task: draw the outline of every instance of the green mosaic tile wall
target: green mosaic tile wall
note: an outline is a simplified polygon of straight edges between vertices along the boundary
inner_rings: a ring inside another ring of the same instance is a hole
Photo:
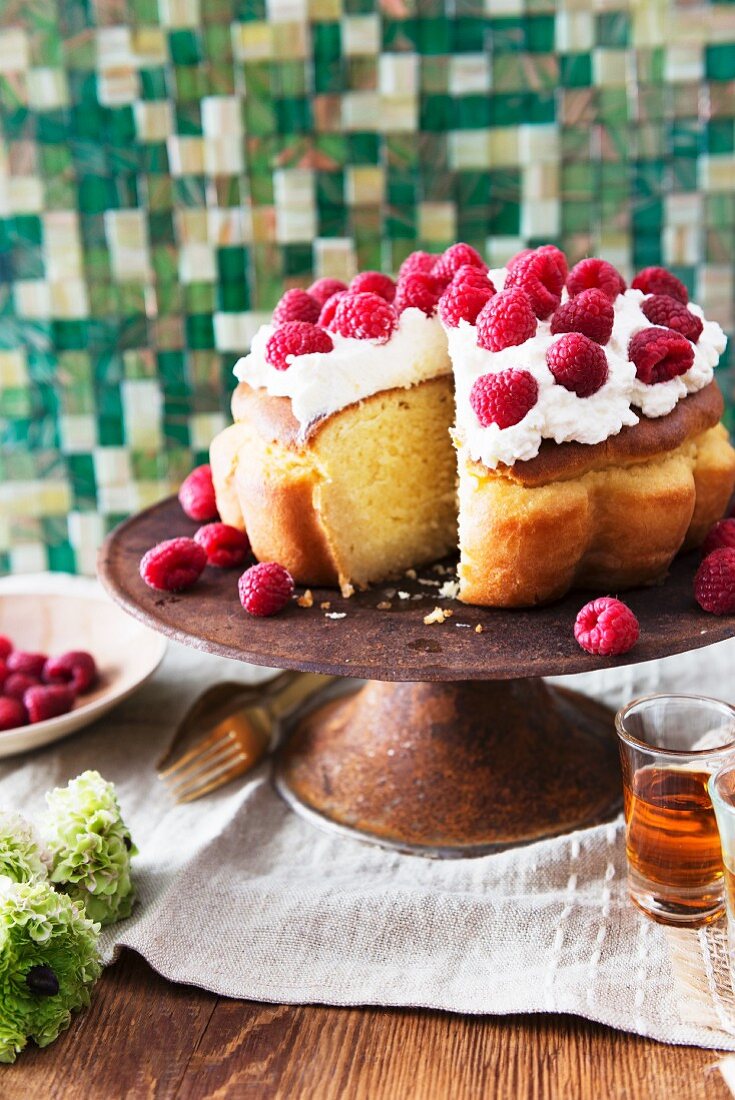
[[[0,0],[0,571],[50,568],[92,571],[97,542],[122,516],[164,495],[207,450],[209,438],[226,422],[232,365],[285,286],[305,285],[316,275],[348,276],[359,267],[394,268],[416,245],[437,251],[456,239],[471,241],[495,264],[527,244],[554,240],[574,258],[601,252],[628,274],[647,263],[670,264],[710,314],[734,330],[735,241],[735,5],[577,0],[446,0],[384,0],[383,9],[363,0]]]

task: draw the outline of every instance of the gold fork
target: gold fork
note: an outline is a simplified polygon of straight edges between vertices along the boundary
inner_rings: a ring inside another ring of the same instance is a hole
[[[315,693],[334,681],[335,677],[306,673],[284,672],[265,685],[255,687],[236,683],[221,683],[205,691],[196,701],[178,727],[170,747],[157,766],[159,776],[178,803],[193,801],[244,774],[256,765],[269,749],[277,723]],[[169,765],[179,749],[204,731],[206,735]]]

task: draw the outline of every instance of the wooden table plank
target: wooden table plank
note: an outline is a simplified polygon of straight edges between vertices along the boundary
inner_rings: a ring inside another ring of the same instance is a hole
[[[629,1036],[571,1017],[472,1017],[409,1009],[341,1009],[316,1006],[273,1006],[224,999],[194,988],[169,984],[129,951],[102,976],[91,1012],[77,1019],[71,1029],[48,1050],[28,1049],[14,1066],[0,1068],[0,1094],[4,1100],[149,1100],[206,1100],[225,1097],[259,1100],[476,1100],[481,1096],[499,1100],[658,1100],[732,1100],[720,1074],[711,1069],[718,1057],[717,1052],[659,1044]]]

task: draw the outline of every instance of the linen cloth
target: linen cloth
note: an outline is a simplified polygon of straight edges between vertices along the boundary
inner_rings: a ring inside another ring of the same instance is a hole
[[[680,956],[683,942],[703,959],[691,991],[685,990],[670,933],[642,917],[627,898],[622,820],[485,858],[441,862],[395,853],[315,829],[291,812],[271,788],[267,764],[201,801],[176,807],[157,779],[154,764],[169,743],[175,724],[198,694],[217,679],[263,680],[269,673],[173,645],[155,678],[104,720],[59,744],[0,763],[0,804],[36,816],[42,812],[44,791],[91,767],[116,783],[125,816],[140,851],[133,864],[140,899],[131,917],[104,933],[105,961],[110,962],[121,944],[140,952],[163,976],[233,997],[276,1002],[427,1007],[469,1013],[566,1012],[660,1040],[735,1050],[723,929],[675,935]],[[651,690],[691,690],[734,699],[735,639],[701,651],[646,664],[563,679],[564,683],[602,698],[612,706]]]

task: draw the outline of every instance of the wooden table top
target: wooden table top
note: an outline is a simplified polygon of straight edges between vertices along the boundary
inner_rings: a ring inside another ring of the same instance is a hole
[[[12,1066],[0,1067],[0,1096],[5,1100],[72,1098],[76,1100],[178,1100],[228,1097],[248,1100],[540,1100],[732,1100],[716,1065],[718,1052],[657,1044],[567,1016],[474,1017],[412,1009],[362,1009],[268,1005],[226,999],[199,989],[168,983],[132,952],[123,952],[119,961],[102,975],[90,1012],[76,1018],[70,1030],[45,1051],[29,1047]]]

